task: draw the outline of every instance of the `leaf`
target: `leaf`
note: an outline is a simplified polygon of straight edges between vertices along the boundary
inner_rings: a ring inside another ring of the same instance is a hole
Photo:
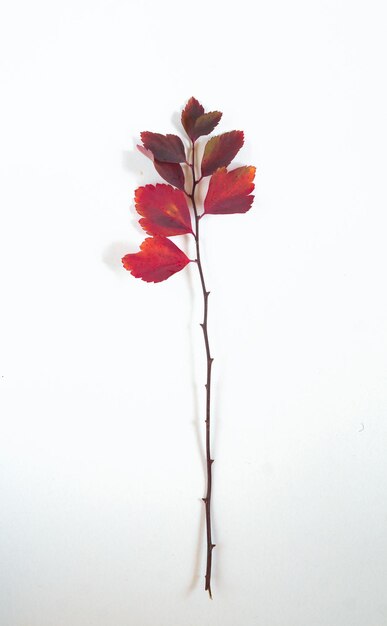
[[[184,146],[181,139],[176,135],[171,134],[163,135],[146,131],[141,133],[141,137],[145,149],[149,150],[153,153],[155,160],[172,163],[177,163],[186,162],[186,158]]]
[[[244,166],[235,169],[228,172],[226,167],[220,168],[212,175],[204,203],[204,212],[212,214],[221,214],[244,213],[250,209],[254,196],[250,195],[254,188],[254,179],[256,168],[252,166]]]
[[[142,154],[148,158],[153,162],[154,160],[154,156],[152,152],[143,146],[139,144],[137,144],[137,148]]]
[[[222,113],[217,111],[205,113],[203,107],[193,96],[188,102],[182,113],[181,118],[182,124],[185,130],[192,141],[194,141],[201,136],[206,135],[212,132],[219,122],[222,116]]]
[[[200,116],[204,114],[204,109],[202,105],[192,96],[187,103],[181,115],[181,120],[183,127],[189,136],[191,137],[191,134],[196,121]]]
[[[222,116],[222,113],[217,111],[205,113],[197,119],[194,126],[192,139],[195,140],[199,137],[210,134],[218,124]]]
[[[168,185],[163,184],[149,185],[138,188],[135,193],[135,204],[137,212],[142,216],[140,223],[142,227],[148,234],[153,235],[171,236],[189,233],[193,233],[190,214],[186,198],[183,192]]]
[[[207,176],[211,174],[216,170],[221,167],[227,166],[234,158],[244,143],[244,136],[243,131],[231,131],[211,138],[206,144],[202,161],[202,175]]]
[[[126,255],[122,258],[123,267],[131,272],[134,277],[140,278],[147,282],[160,282],[167,279],[175,273],[183,269],[190,261],[183,251],[182,251],[171,241],[164,237],[156,236],[145,239],[140,246],[140,252]]]
[[[185,178],[183,170],[180,164],[163,162],[155,160],[154,162],[154,166],[156,170],[162,178],[175,187],[183,191],[185,187]]]
[[[170,163],[158,161],[154,159],[153,153],[149,150],[140,145],[137,145],[138,150],[145,156],[150,159],[153,163],[156,170],[162,178],[172,185],[179,189],[184,190],[185,186],[185,178],[183,170],[180,164],[176,163]]]

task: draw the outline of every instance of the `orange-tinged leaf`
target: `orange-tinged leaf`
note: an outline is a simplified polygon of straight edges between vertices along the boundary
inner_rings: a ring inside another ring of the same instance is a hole
[[[185,267],[190,261],[183,251],[180,250],[175,244],[165,237],[157,236],[145,239],[140,246],[140,252],[126,255],[122,258],[123,267],[131,272],[133,276],[140,278],[147,282],[160,282],[168,278]]]
[[[206,144],[202,161],[202,175],[206,176],[210,175],[219,168],[229,165],[243,145],[244,139],[243,131],[231,131],[211,138]]]
[[[156,185],[148,185],[138,188],[135,193],[135,204],[137,212],[142,216],[140,223],[142,227],[148,234],[153,235],[171,236],[192,233],[191,218],[185,194],[181,191],[165,184],[158,184]]]
[[[256,168],[252,166],[243,166],[227,172],[226,167],[218,169],[211,177],[206,197],[204,203],[204,213],[217,214],[245,213],[250,209],[254,196],[250,195],[254,188],[254,179]]]
[[[172,163],[180,163],[186,161],[185,149],[181,139],[176,135],[170,134],[164,135],[146,131],[141,133],[141,137],[145,149],[152,152],[155,160]]]
[[[188,102],[182,113],[181,118],[182,124],[185,130],[192,141],[194,141],[201,136],[206,135],[212,132],[219,122],[222,116],[222,113],[217,111],[205,113],[203,107],[193,96]]]

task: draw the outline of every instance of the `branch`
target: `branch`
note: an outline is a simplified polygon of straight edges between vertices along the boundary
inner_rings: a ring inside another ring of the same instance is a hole
[[[215,545],[212,541],[211,512],[212,478],[212,465],[214,461],[211,457],[211,375],[213,359],[211,355],[209,341],[207,321],[208,321],[208,298],[210,293],[206,287],[200,253],[199,221],[200,217],[198,213],[195,198],[195,193],[196,187],[201,178],[196,181],[195,168],[195,142],[192,140],[192,164],[190,164],[193,182],[192,189],[190,196],[192,203],[195,219],[195,231],[194,235],[196,244],[197,264],[203,295],[203,321],[200,325],[203,332],[207,362],[206,393],[206,416],[205,420],[206,428],[206,458],[207,480],[207,490],[203,502],[205,503],[206,519],[207,553],[205,581],[205,590],[208,591],[210,597],[212,600],[211,582],[212,560],[212,552]]]

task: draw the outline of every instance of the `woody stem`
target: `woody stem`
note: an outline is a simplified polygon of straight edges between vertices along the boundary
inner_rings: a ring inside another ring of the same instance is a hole
[[[200,219],[197,209],[195,197],[196,186],[201,179],[196,180],[195,169],[195,142],[192,140],[192,162],[191,166],[193,184],[190,196],[192,203],[195,219],[195,236],[197,259],[197,263],[203,295],[203,322],[200,324],[202,328],[205,346],[207,362],[206,391],[206,416],[205,420],[206,428],[206,455],[207,487],[206,494],[203,500],[205,505],[206,521],[207,551],[205,582],[205,590],[208,591],[210,597],[212,600],[211,583],[212,557],[212,552],[215,545],[212,541],[211,514],[212,474],[212,465],[214,461],[211,457],[211,439],[210,435],[211,415],[211,375],[213,359],[210,352],[207,321],[208,321],[208,302],[209,292],[206,287],[200,253],[199,223]]]

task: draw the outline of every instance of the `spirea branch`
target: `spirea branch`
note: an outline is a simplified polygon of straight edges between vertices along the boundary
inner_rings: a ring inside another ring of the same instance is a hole
[[[198,139],[212,133],[223,115],[218,111],[206,112],[201,104],[192,96],[182,111],[181,122],[190,143],[191,161],[181,138],[173,134],[163,134],[146,131],[141,133],[142,144],[137,146],[141,153],[152,161],[157,172],[168,184],[145,185],[135,190],[135,206],[140,218],[139,223],[149,236],[142,243],[138,252],[125,255],[122,260],[123,265],[132,275],[145,281],[157,283],[165,280],[193,262],[197,265],[203,297],[203,316],[202,327],[207,363],[205,421],[206,469],[207,478],[206,493],[203,499],[205,507],[207,548],[205,580],[205,589],[211,598],[212,553],[215,546],[212,537],[211,501],[212,493],[212,466],[214,461],[211,457],[211,378],[213,359],[211,354],[208,332],[208,303],[210,294],[206,286],[200,251],[200,234],[202,218],[210,214],[214,215],[244,213],[250,209],[253,201],[255,166],[244,166],[229,170],[228,166],[242,147],[244,142],[243,131],[229,131],[213,137],[206,142],[201,163],[196,162],[196,147]],[[194,239],[196,250],[196,259],[190,259],[169,237],[190,234]],[[208,189],[203,204],[203,210],[199,213],[196,190],[202,179],[209,177]],[[192,180],[187,181],[182,165],[188,165]],[[200,177],[195,176],[200,166]]]

